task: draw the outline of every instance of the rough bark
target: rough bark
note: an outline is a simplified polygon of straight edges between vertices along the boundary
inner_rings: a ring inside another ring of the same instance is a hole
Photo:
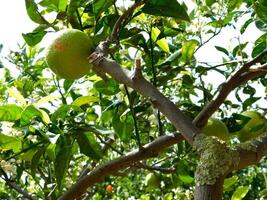
[[[222,177],[219,177],[214,185],[204,185],[196,186],[195,191],[195,200],[218,200],[222,199],[223,187],[224,180],[224,176],[220,176]]]

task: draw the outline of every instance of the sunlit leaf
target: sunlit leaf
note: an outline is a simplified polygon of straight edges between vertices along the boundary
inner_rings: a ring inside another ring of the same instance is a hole
[[[223,184],[224,190],[227,190],[228,189],[237,182],[238,178],[238,176],[234,175],[236,176],[229,177],[231,178],[226,178],[224,181],[224,186]]]
[[[164,38],[161,39],[156,42],[159,47],[164,51],[167,53],[170,53],[169,46],[167,40]]]
[[[26,106],[26,104],[27,104],[25,99],[22,95],[15,87],[10,87],[12,88],[8,88],[7,91],[9,95],[10,96],[14,97],[17,101],[19,104],[20,102],[22,106]]]
[[[58,99],[58,97],[53,95],[50,95],[43,97],[40,99],[35,103],[34,104],[35,106],[39,106],[43,104],[48,102],[52,102],[53,100]]]
[[[199,42],[195,40],[190,40],[186,42],[185,42],[182,47],[182,59],[185,61],[190,61],[192,58],[194,54],[195,50],[195,49],[199,44]]]
[[[98,102],[99,100],[99,98],[92,96],[80,96],[82,97],[78,97],[77,100],[76,98],[74,102],[72,102],[72,105],[79,106],[80,106],[91,103]]]
[[[34,0],[25,0],[25,2],[27,13],[31,20],[36,23],[41,24],[46,24],[48,23],[42,16],[38,10],[38,7]]]
[[[152,27],[151,33],[151,37],[154,43],[155,42],[156,42],[157,39],[160,34],[160,30],[156,27]]]
[[[0,105],[0,121],[8,121],[12,122],[17,120],[20,119],[21,115],[21,114],[23,110],[22,108],[14,104],[9,104],[5,105]]]
[[[34,118],[39,117],[42,119],[43,115],[41,111],[36,108],[32,105],[30,105],[26,107],[23,111],[21,115],[20,122],[20,126],[25,126],[31,123]]]
[[[14,137],[10,136],[0,133],[0,147],[1,151],[4,151],[13,150],[14,153],[15,151],[15,153],[21,150],[22,146],[22,142],[18,137]]]
[[[231,199],[232,200],[241,200],[245,197],[248,192],[250,188],[249,186],[239,186],[235,191],[232,196]]]

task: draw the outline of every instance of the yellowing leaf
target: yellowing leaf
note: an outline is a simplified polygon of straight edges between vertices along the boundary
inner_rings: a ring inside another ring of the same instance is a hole
[[[77,97],[79,98],[75,99],[75,101],[71,104],[76,106],[80,106],[90,103],[97,102],[100,100],[96,97],[92,96],[80,96],[82,97]]]
[[[169,46],[167,40],[164,38],[161,39],[156,42],[159,47],[164,51],[167,53],[170,53],[169,48]]]
[[[245,197],[248,192],[250,188],[249,186],[239,186],[235,191],[232,196],[231,199],[232,200],[241,200]]]
[[[159,35],[161,31],[156,27],[152,27],[151,34],[152,41],[154,42],[158,39],[157,38]]]
[[[8,88],[7,91],[9,95],[10,96],[15,98],[18,103],[21,103],[22,106],[26,106],[27,102],[26,104],[26,101],[22,95],[15,87],[10,87],[12,88]]]
[[[40,109],[41,115],[42,113],[42,118],[43,122],[45,122],[47,124],[51,123],[49,122],[51,121],[49,116],[44,110]]]
[[[41,104],[49,102],[58,98],[58,97],[51,95],[47,95],[49,96],[46,96],[37,101],[34,105],[36,106],[40,106]]]

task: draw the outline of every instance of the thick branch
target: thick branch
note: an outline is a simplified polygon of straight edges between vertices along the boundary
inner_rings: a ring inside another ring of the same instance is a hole
[[[85,193],[88,187],[92,186],[96,183],[101,181],[107,176],[115,173],[120,170],[122,170],[128,167],[133,165],[137,162],[145,159],[157,156],[159,152],[166,148],[183,140],[182,135],[178,134],[174,134],[172,135],[168,135],[162,136],[158,138],[152,142],[144,146],[142,149],[131,152],[126,155],[110,161],[98,166],[92,171],[87,175],[83,177],[68,190],[64,195],[59,198],[59,200],[73,200],[79,197]]]
[[[126,85],[132,88],[147,98],[150,99],[154,106],[167,117],[176,128],[176,129],[180,131],[185,138],[191,144],[193,140],[193,135],[197,133],[198,131],[192,123],[190,119],[185,116],[179,109],[179,108],[160,92],[148,81],[141,75],[140,69],[136,68],[134,72],[128,70],[123,68],[114,61],[101,56],[101,60],[96,64],[98,65],[94,67],[110,75],[114,79],[121,83]],[[99,55],[92,55],[92,57],[97,56]],[[93,60],[97,60],[94,57]]]
[[[244,168],[248,166],[257,164],[263,157],[267,155],[267,136],[263,137],[259,140],[255,140],[251,142],[251,144],[246,145],[248,146],[242,146],[237,149],[239,153],[240,161],[239,159],[238,165],[234,166],[233,165],[230,171],[243,169]]]
[[[197,185],[195,191],[195,200],[217,200],[222,199],[223,189],[224,176],[220,176],[217,180],[215,184],[213,185]]]

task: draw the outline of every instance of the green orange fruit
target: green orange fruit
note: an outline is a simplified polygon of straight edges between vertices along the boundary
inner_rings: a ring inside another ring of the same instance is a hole
[[[152,189],[159,188],[160,186],[160,181],[161,183],[160,179],[161,178],[157,175],[153,173],[149,173],[145,178],[145,183],[148,188],[148,189]]]
[[[89,64],[88,57],[93,51],[93,43],[91,38],[85,33],[79,30],[75,29],[66,29],[60,31],[55,34],[55,37],[46,49],[46,61],[49,68],[56,74],[60,77],[66,79],[72,80],[80,78],[89,72],[89,71],[92,66],[93,65]]]
[[[229,138],[229,132],[227,127],[221,120],[214,118],[210,118],[204,128],[202,129],[202,133],[209,136],[216,136],[222,140],[227,141]]]
[[[255,111],[245,111],[240,114],[251,119],[246,123],[242,129],[237,132],[238,139],[242,142],[244,142],[250,140],[259,136],[264,133],[265,133],[266,129],[266,120],[259,112]]]

